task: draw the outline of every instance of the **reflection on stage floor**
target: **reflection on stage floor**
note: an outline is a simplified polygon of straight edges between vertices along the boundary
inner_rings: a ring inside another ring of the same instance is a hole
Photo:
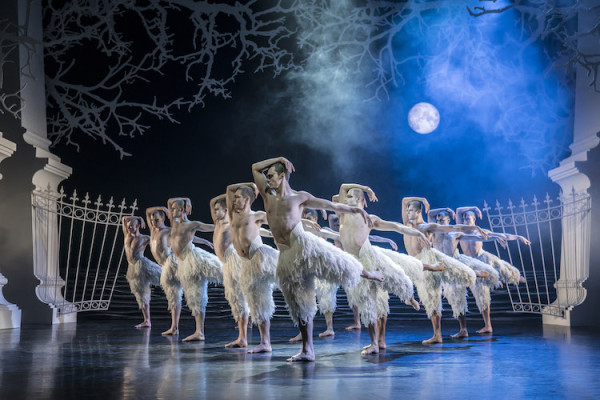
[[[132,327],[137,321],[126,320],[103,322],[87,321],[59,326],[26,326],[20,329],[0,331],[0,399],[98,398],[173,399],[185,398],[248,399],[340,398],[344,399],[421,398],[600,398],[600,384],[597,378],[600,368],[600,345],[597,340],[598,332],[576,329],[543,328],[540,320],[516,318],[513,322],[496,321],[494,336],[473,334],[466,340],[445,339],[443,344],[424,346],[420,341],[431,336],[431,327],[427,321],[391,321],[388,326],[387,349],[377,355],[361,356],[360,349],[369,343],[368,332],[344,331],[345,321],[336,321],[336,338],[319,339],[316,334],[324,327],[317,319],[315,330],[316,363],[287,363],[285,359],[299,351],[301,345],[287,343],[297,332],[288,321],[274,321],[272,328],[273,353],[249,355],[242,349],[225,349],[223,345],[237,337],[234,321],[206,322],[206,342],[182,343],[181,339],[193,330],[192,320],[183,323],[180,337],[164,337],[160,334],[168,322],[156,321],[152,329],[136,329]],[[455,333],[457,321],[443,321],[444,334]],[[258,344],[259,334],[256,327],[249,331],[250,346]],[[471,322],[473,333],[479,322]]]

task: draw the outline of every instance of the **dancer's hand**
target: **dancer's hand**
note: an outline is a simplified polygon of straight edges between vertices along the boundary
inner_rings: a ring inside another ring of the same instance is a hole
[[[529,246],[532,243],[529,240],[524,237],[519,235],[518,238],[519,241],[525,245]]]
[[[373,202],[377,202],[378,200],[374,192],[371,188],[367,188],[366,192],[370,201]]]
[[[419,232],[420,234],[418,237],[419,243],[422,245],[427,248],[431,248],[432,247],[432,243],[431,242],[423,233]]]
[[[364,220],[367,224],[369,228],[371,228],[373,227],[373,223],[370,217],[366,211],[362,209],[358,208],[355,208],[356,211],[354,212],[360,212],[363,217]]]
[[[396,251],[398,250],[398,246],[397,245],[394,241],[390,239],[388,242],[393,250]]]
[[[281,157],[281,161],[284,165],[286,169],[289,173],[295,172],[295,168],[293,164],[288,160],[284,157]]]

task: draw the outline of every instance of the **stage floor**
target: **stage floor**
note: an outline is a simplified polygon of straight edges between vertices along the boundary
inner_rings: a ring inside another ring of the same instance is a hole
[[[473,335],[464,341],[445,339],[458,328],[455,321],[443,321],[445,343],[431,346],[423,346],[420,341],[431,336],[431,327],[427,321],[393,321],[388,325],[387,350],[375,356],[360,356],[360,347],[369,344],[368,332],[345,332],[345,321],[336,321],[336,338],[319,339],[316,335],[324,326],[319,318],[315,331],[316,363],[287,363],[285,359],[299,351],[300,345],[286,342],[297,333],[290,322],[276,321],[272,328],[273,354],[248,355],[242,349],[224,349],[223,345],[237,336],[233,320],[217,323],[206,321],[207,342],[183,343],[179,340],[193,331],[193,323],[187,320],[182,325],[181,338],[161,337],[164,321],[158,321],[152,329],[135,329],[131,325],[140,321],[81,322],[57,327],[27,326],[20,329],[0,331],[0,399],[102,398],[163,399],[197,398],[202,399],[319,399],[456,398],[501,398],[510,399],[533,398],[600,398],[600,345],[597,331],[577,329],[566,330],[544,328],[539,320],[523,319],[516,322],[496,322],[494,336]],[[250,346],[258,342],[258,328],[253,328],[249,333]],[[480,322],[471,322],[471,330],[479,329]]]

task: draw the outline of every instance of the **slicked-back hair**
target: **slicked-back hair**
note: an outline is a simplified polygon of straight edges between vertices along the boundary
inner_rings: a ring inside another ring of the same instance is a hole
[[[192,211],[192,207],[191,202],[189,198],[177,197],[179,198],[172,198],[168,200],[168,205],[169,211],[171,208],[173,203],[180,203],[183,207],[187,215],[190,215]]]
[[[273,164],[268,168],[274,167],[274,168],[277,173],[278,174],[285,173],[285,177],[287,181],[289,181],[290,175],[289,170],[288,172],[284,164],[280,162],[277,162]]]
[[[241,195],[246,198],[250,199],[250,203],[251,203],[256,199],[255,192],[250,186],[244,186],[237,187],[236,191],[240,191]]]
[[[219,199],[215,201],[214,205],[219,205],[224,209],[226,210],[227,209],[226,200],[225,198],[219,198]]]
[[[420,201],[416,200],[412,200],[408,202],[407,208],[413,206],[414,209],[415,207],[418,211],[422,211],[422,205]]]

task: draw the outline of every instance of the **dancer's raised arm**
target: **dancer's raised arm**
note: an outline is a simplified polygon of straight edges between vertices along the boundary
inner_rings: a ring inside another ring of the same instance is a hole
[[[265,176],[265,170],[272,166],[274,164],[279,162],[284,166],[288,174],[294,172],[295,170],[293,165],[290,161],[283,157],[276,157],[252,164],[252,173],[257,187],[260,194],[264,196],[266,192],[268,184],[268,177]]]
[[[368,197],[371,202],[377,202],[378,200],[374,192],[370,187],[362,185],[350,183],[346,183],[341,185],[339,195],[340,202],[344,203],[349,191],[353,189],[357,189],[367,193]],[[366,207],[366,201],[365,204]]]

